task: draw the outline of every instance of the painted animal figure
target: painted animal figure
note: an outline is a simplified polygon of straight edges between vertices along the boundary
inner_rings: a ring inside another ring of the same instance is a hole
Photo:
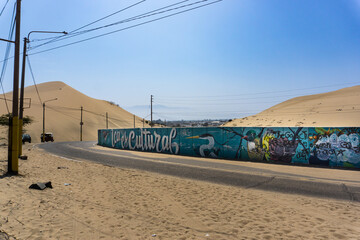
[[[207,140],[208,142],[208,144],[202,144],[199,148],[199,152],[200,156],[205,157],[209,157],[216,158],[218,157],[217,153],[220,151],[214,148],[215,142],[214,138],[211,134],[205,133],[207,134],[204,134],[197,136],[188,137],[187,139],[196,139]]]
[[[244,137],[241,138],[244,139],[247,141],[247,152],[250,160],[255,161],[262,161],[264,157],[264,153],[262,144],[262,140],[261,135],[263,131],[260,132],[260,134],[255,134],[257,133],[253,130],[249,130]]]

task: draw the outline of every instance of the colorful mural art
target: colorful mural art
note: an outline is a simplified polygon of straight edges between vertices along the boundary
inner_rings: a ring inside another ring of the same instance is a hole
[[[297,164],[303,164],[360,168],[360,128],[323,128],[301,127],[246,128],[234,127],[212,127],[210,128],[152,128],[122,129],[103,129],[98,131],[98,144],[102,146],[121,149],[163,153],[191,156],[237,160],[242,160],[262,162]]]

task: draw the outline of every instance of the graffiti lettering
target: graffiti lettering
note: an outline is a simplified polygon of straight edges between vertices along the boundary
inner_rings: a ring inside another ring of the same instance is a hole
[[[126,136],[126,132],[121,133],[120,131],[113,130],[112,137],[112,147],[115,147],[116,144],[120,142],[122,148],[126,149],[127,148],[131,150],[153,151],[160,152],[169,152],[174,154],[178,154],[179,150],[178,143],[172,141],[176,138],[177,133],[175,128],[171,130],[169,135],[160,136],[155,130],[153,133],[145,129],[140,129],[140,134],[137,135],[135,131],[133,130],[129,132],[128,136]]]
[[[220,127],[218,128],[186,128],[179,130],[174,128],[150,129],[107,129],[99,130],[98,135],[98,144],[105,146],[124,149],[170,153],[177,154],[181,153],[192,156],[198,156],[245,160],[309,164],[350,167],[360,168],[360,128],[323,128],[319,127],[313,128],[292,127],[270,128],[261,127],[253,128],[235,128]]]
[[[351,149],[352,147],[351,143],[349,142],[341,142],[340,145],[342,148]]]

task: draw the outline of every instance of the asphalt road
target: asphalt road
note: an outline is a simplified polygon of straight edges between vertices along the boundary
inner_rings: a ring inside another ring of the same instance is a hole
[[[94,148],[95,142],[63,142],[59,143],[47,143],[39,144],[36,146],[55,155],[70,159],[91,161],[114,167],[136,169],[179,177],[217,183],[246,188],[251,188],[286,193],[297,194],[320,197],[354,201],[360,202],[360,179],[351,182],[357,184],[357,186],[349,186],[346,181],[336,182],[327,181],[332,179],[321,178],[309,180],[304,180],[304,176],[300,175],[274,171],[267,169],[255,168],[232,164],[231,161],[224,160],[214,161],[208,161],[201,159],[168,155],[147,154],[141,157],[133,152],[109,149],[100,147]]]

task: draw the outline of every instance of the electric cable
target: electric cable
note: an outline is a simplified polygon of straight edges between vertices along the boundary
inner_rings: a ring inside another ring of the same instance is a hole
[[[87,110],[83,109],[84,112],[87,112],[98,116],[105,117],[107,116],[99,113],[97,113]],[[115,120],[120,122],[124,122],[128,123],[128,121],[124,120],[111,117],[108,117],[108,119],[110,119]]]
[[[99,19],[83,26],[72,31],[67,34],[70,35],[77,31],[89,26],[107,18],[131,8],[137,5],[146,1],[147,0],[142,0],[138,2],[122,9],[115,12]],[[39,47],[43,45],[51,43],[56,41],[57,39],[64,38],[64,36],[60,36],[56,37],[52,40],[48,42],[44,43],[34,47],[35,48]]]
[[[95,28],[86,30],[79,32],[74,32],[75,30],[71,32],[65,36],[59,36],[58,39],[59,40],[55,39],[46,43],[45,43],[32,47],[32,50],[49,43],[51,43],[63,40],[70,38],[76,37],[80,35],[94,31],[113,26],[120,24],[126,23],[144,18],[145,18],[157,15],[176,10],[198,4],[203,2],[210,1],[208,0],[203,0],[188,4],[184,5],[174,8],[162,11],[159,11],[174,6],[190,0],[185,0],[180,2],[173,4],[145,13],[132,17],[113,23]]]
[[[35,88],[37,93],[37,95],[41,104],[42,104],[42,101],[38,90],[37,85],[35,81],[35,79],[32,69],[30,62],[30,60],[28,56],[29,55],[26,55],[27,61],[29,68],[29,69],[31,73],[32,79],[34,83]]]
[[[191,98],[189,99],[195,98],[193,99],[202,98],[213,98],[232,97],[260,95],[267,94],[272,94],[284,92],[289,92],[303,90],[310,90],[323,88],[339,86],[358,84],[360,84],[359,80],[356,82],[351,82],[343,83],[328,85],[316,86],[318,87],[301,88],[289,89],[274,91],[259,92],[251,93],[245,93],[233,95],[217,95],[197,96],[177,96],[159,97],[156,99],[178,99],[176,98],[184,99]],[[319,93],[314,93],[317,94]]]
[[[120,29],[102,34],[91,37],[77,41],[62,45],[48,49],[33,53],[29,54],[30,55],[34,55],[50,51],[69,46],[87,41],[105,36],[119,32],[134,28],[157,21],[167,18],[177,15],[187,12],[203,7],[213,4],[224,0],[216,0],[216,1],[188,9],[171,14],[154,19],[137,24]]]
[[[0,17],[1,16],[5,9],[9,1],[10,0],[7,0],[5,4],[4,5],[4,6],[1,11],[0,13]]]
[[[46,106],[46,108],[48,108],[56,112],[60,113],[64,115],[80,121],[80,118],[74,117],[73,115],[67,114],[57,109],[53,106]]]
[[[10,112],[5,92],[3,85],[3,81],[5,74],[7,66],[8,61],[7,60],[9,57],[10,52],[12,43],[8,42],[7,45],[4,58],[2,69],[0,77],[0,82],[3,94],[5,101],[5,103],[8,114],[10,114]],[[10,28],[8,38],[10,41],[13,37],[15,28],[15,19],[16,5],[14,4],[13,12],[11,20]]]

